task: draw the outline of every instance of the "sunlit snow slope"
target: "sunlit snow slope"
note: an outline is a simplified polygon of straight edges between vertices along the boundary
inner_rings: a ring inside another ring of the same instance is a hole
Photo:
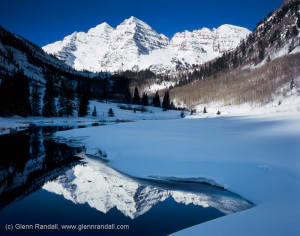
[[[187,31],[180,33],[176,33],[171,40],[162,34],[158,34],[157,32],[144,22],[134,17],[130,17],[114,29],[105,22],[91,29],[87,33],[81,32],[75,32],[62,40],[45,46],[43,49],[47,52],[53,54],[71,66],[78,70],[86,69],[94,72],[99,71],[106,71],[133,70],[150,69],[154,72],[163,72],[190,67],[194,64],[200,64],[222,55],[224,52],[232,50],[251,32],[247,29],[230,25],[223,25],[216,29],[212,30],[205,28],[191,32]]]

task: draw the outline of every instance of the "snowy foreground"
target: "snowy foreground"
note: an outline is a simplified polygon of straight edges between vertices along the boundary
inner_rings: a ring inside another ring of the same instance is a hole
[[[122,172],[132,176],[152,178],[191,178],[214,183],[239,194],[255,204],[251,209],[214,220],[174,233],[177,235],[300,235],[300,114],[295,112],[293,116],[262,117],[258,118],[248,117],[226,117],[195,119],[150,120],[95,127],[58,132],[56,136],[65,141],[77,139],[86,147],[86,152],[98,156],[102,153],[106,153],[112,167]]]

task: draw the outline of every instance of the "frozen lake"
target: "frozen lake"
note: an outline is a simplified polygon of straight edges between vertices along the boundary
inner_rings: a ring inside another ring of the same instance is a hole
[[[138,179],[118,172],[110,167],[108,163],[100,159],[83,155],[80,148],[72,148],[62,143],[58,143],[51,138],[51,134],[58,130],[66,128],[52,126],[54,127],[35,127],[17,134],[0,136],[0,147],[2,151],[0,158],[0,209],[1,235],[5,230],[6,224],[14,226],[13,230],[6,235],[53,235],[53,231],[60,235],[99,235],[99,230],[95,229],[77,230],[83,227],[106,225],[115,225],[111,227],[124,227],[127,229],[102,229],[106,235],[164,235],[226,215],[250,208],[252,204],[239,196],[223,189],[204,184],[171,180],[145,179]],[[47,225],[56,223],[59,229],[49,230],[35,229],[35,224]],[[64,225],[73,225],[76,229],[63,229]],[[30,229],[15,229],[21,227]]]

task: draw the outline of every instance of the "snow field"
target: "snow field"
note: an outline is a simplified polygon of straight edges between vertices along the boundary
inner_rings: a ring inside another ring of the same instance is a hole
[[[67,131],[56,133],[62,139],[73,139],[80,136],[83,144],[87,149],[87,154],[94,154],[100,149],[105,151],[111,166],[116,169],[129,175],[140,177],[158,176],[166,178],[170,177],[185,178],[204,178],[215,181],[219,185],[240,195],[253,202],[256,206],[249,210],[221,218],[178,232],[177,235],[296,235],[300,233],[300,227],[298,223],[300,216],[300,118],[299,113],[294,113],[293,116],[263,117],[258,118],[248,117],[222,117],[210,119],[191,119],[140,121],[129,123]]]

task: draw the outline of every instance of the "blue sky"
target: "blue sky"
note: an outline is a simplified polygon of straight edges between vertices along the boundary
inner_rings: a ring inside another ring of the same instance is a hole
[[[105,21],[113,27],[117,26],[125,19],[134,16],[146,22],[159,33],[162,33],[171,38],[175,33],[187,30],[201,29],[203,27],[216,28],[223,24],[231,24],[244,27],[253,30],[258,22],[265,17],[271,11],[275,10],[282,5],[283,0],[253,0],[249,1],[237,0],[209,0],[207,1],[197,0],[111,0],[0,0],[0,24],[11,32],[18,34],[41,46],[60,40],[75,31],[82,31],[87,32],[89,28],[93,27]]]

